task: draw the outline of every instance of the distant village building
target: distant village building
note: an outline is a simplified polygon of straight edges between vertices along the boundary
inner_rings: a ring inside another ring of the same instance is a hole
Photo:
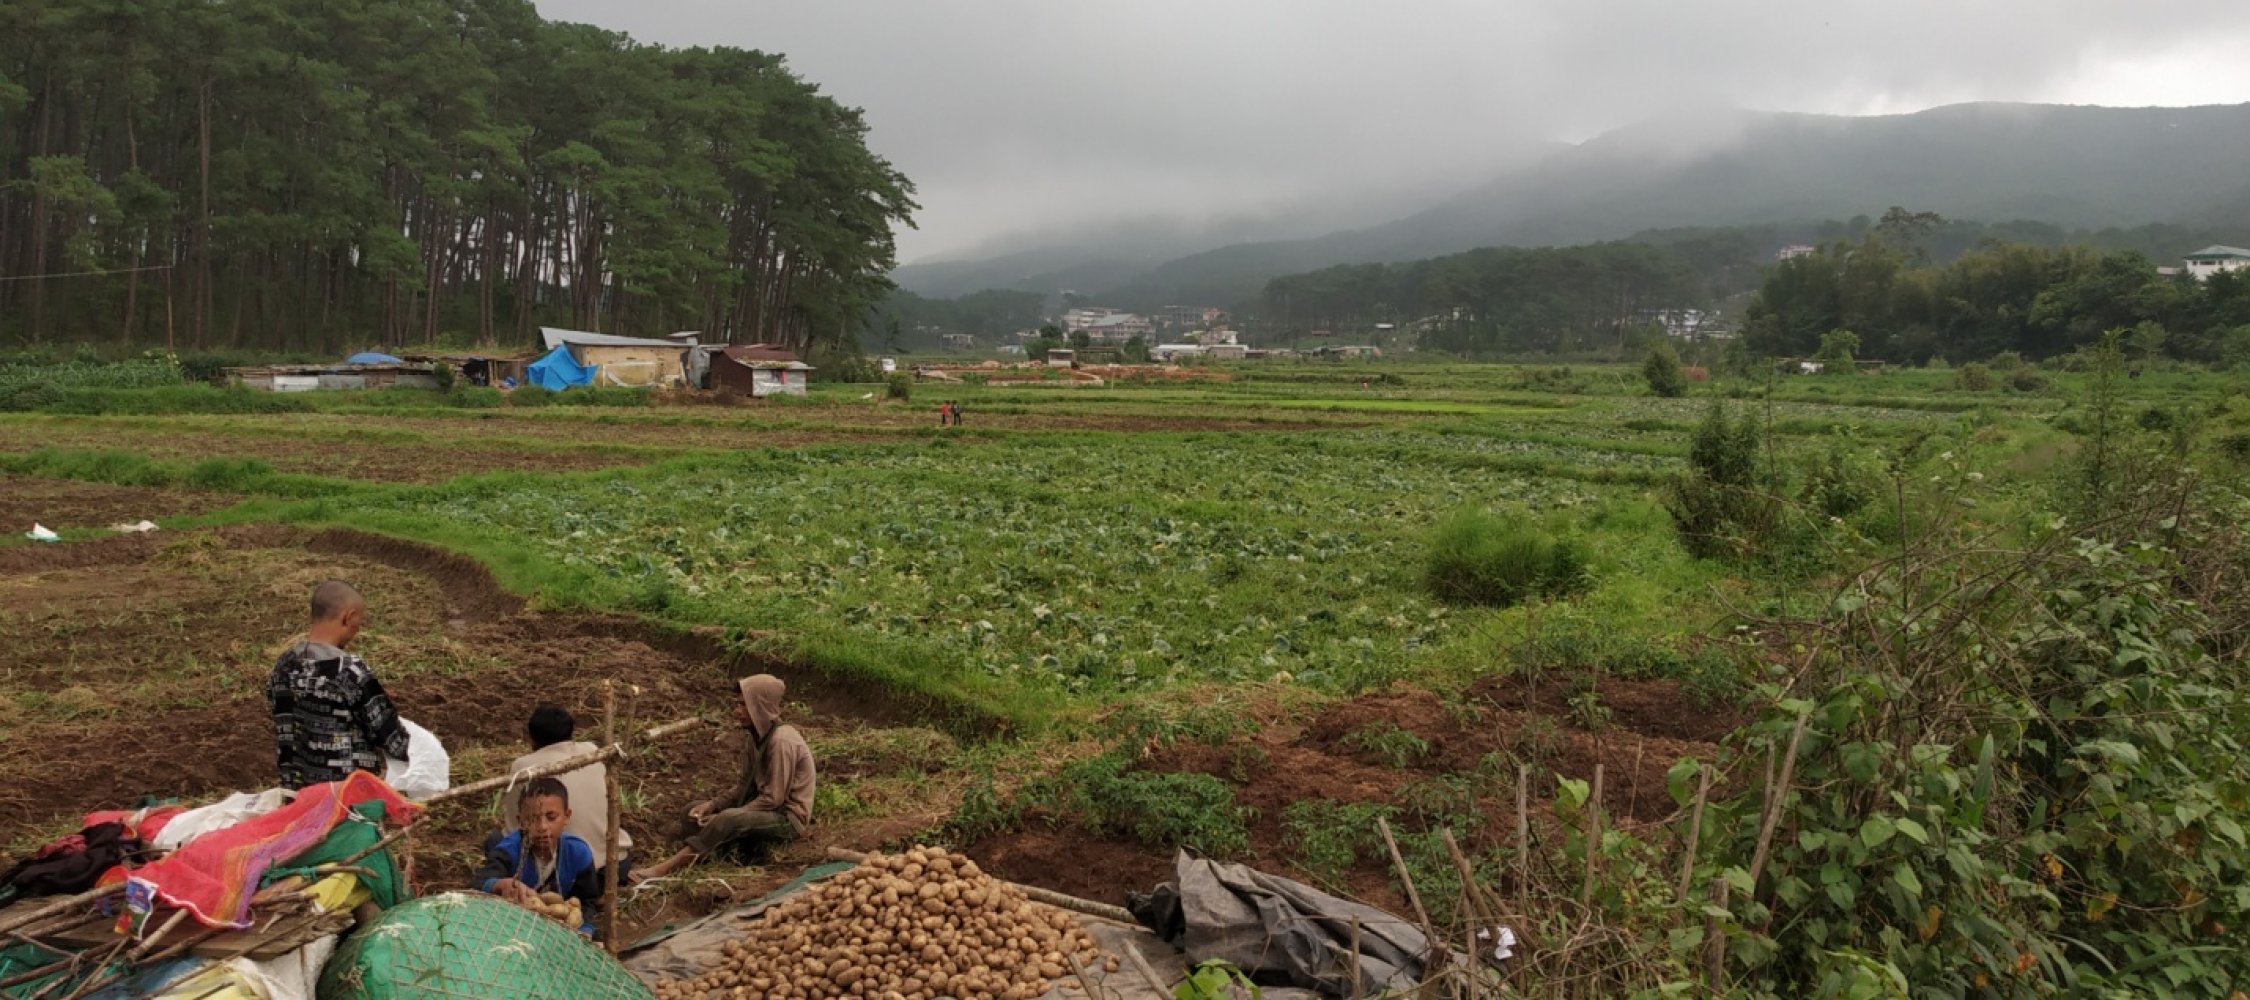
[[[727,347],[709,352],[709,387],[715,390],[761,397],[780,394],[804,396],[812,367],[797,359],[794,353],[775,345],[759,344]]]
[[[1168,326],[1194,328],[1208,327],[1218,323],[1226,317],[1225,310],[1215,307],[1168,305],[1158,312],[1154,318]]]
[[[2221,245],[2213,245],[2185,256],[2183,262],[2187,273],[2199,281],[2207,280],[2214,274],[2250,270],[2250,249]]]
[[[941,347],[945,350],[950,351],[964,352],[974,350],[976,346],[976,340],[973,334],[959,333],[945,333],[940,336]]]
[[[1816,246],[1802,244],[1784,246],[1775,255],[1775,261],[1784,261],[1812,255],[1818,251]]]

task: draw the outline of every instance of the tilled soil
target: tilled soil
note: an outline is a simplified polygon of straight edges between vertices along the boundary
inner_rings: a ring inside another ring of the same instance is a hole
[[[712,635],[682,634],[628,617],[530,612],[472,560],[399,540],[353,532],[250,526],[164,538],[133,537],[0,550],[0,867],[97,809],[129,807],[145,796],[200,801],[273,783],[273,743],[262,686],[272,660],[302,627],[304,595],[323,578],[349,579],[371,598],[370,627],[355,648],[367,656],[403,713],[447,743],[456,785],[495,774],[528,748],[522,728],[533,706],[560,703],[579,719],[581,738],[600,742],[604,681],[621,681],[621,733],[696,715],[717,723],[666,740],[634,746],[621,774],[629,829],[647,860],[675,850],[676,817],[732,780],[737,736],[727,724],[736,676],[768,669],[791,681],[789,718],[818,746],[834,745],[832,784],[921,772],[926,763],[890,750],[880,727],[917,715],[917,708],[783,664],[732,653]],[[417,834],[417,880],[427,887],[460,884],[477,864],[483,836],[496,825],[490,802],[434,807]],[[780,861],[811,861],[829,844],[869,849],[910,838],[943,816],[913,801],[878,801],[885,809],[825,822]],[[627,914],[629,924],[695,914],[760,886],[719,883],[662,895]],[[921,746],[947,738],[917,728]]]
[[[239,499],[225,494],[135,486],[125,486],[36,477],[0,476],[0,530],[12,535],[28,532],[35,523],[54,529],[105,527],[207,512],[232,505]]]
[[[1226,782],[1250,813],[1248,862],[1263,869],[1316,880],[1297,866],[1287,818],[1291,805],[1309,800],[1394,807],[1393,825],[1402,832],[1431,826],[1430,793],[1468,787],[1476,815],[1447,817],[1467,850],[1502,847],[1514,828],[1515,765],[1530,764],[1534,826],[1549,830],[1556,777],[1590,780],[1598,763],[1604,773],[1602,802],[1611,822],[1626,827],[1664,822],[1677,813],[1667,787],[1669,768],[1683,756],[1716,762],[1721,739],[1743,721],[1733,711],[1693,704],[1673,682],[1602,680],[1597,689],[1610,714],[1597,728],[1586,728],[1572,714],[1561,685],[1535,691],[1517,677],[1490,677],[1450,702],[1427,690],[1402,686],[1329,705],[1301,724],[1280,720],[1221,744],[1186,742],[1148,749],[1139,766],[1157,772],[1210,774]],[[999,876],[1119,904],[1128,888],[1144,889],[1172,877],[1171,853],[1138,844],[1099,840],[1075,826],[1034,821],[970,847]],[[1361,857],[1335,888],[1394,913],[1407,906],[1385,858],[1362,847]]]

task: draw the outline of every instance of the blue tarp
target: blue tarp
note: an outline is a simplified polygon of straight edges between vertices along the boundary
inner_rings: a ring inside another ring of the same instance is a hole
[[[346,364],[398,364],[403,363],[402,358],[378,352],[359,352],[345,359]]]
[[[590,384],[597,367],[578,364],[567,345],[559,345],[543,357],[526,368],[527,383],[558,391],[570,386]]]

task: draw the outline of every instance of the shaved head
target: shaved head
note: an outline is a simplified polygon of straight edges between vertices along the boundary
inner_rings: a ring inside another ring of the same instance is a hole
[[[319,584],[313,591],[311,597],[311,620],[317,623],[337,620],[347,613],[364,605],[364,601],[360,593],[350,585],[340,580],[331,580]]]

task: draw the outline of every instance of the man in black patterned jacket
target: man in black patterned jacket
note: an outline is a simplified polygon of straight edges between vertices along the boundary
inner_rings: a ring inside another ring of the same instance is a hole
[[[290,646],[276,662],[266,691],[276,730],[278,768],[283,786],[294,789],[344,778],[357,769],[383,775],[386,757],[407,760],[409,738],[392,703],[363,659],[344,651],[360,631],[366,607],[362,596],[348,584],[332,580],[316,586],[311,599],[312,622],[305,637]]]

